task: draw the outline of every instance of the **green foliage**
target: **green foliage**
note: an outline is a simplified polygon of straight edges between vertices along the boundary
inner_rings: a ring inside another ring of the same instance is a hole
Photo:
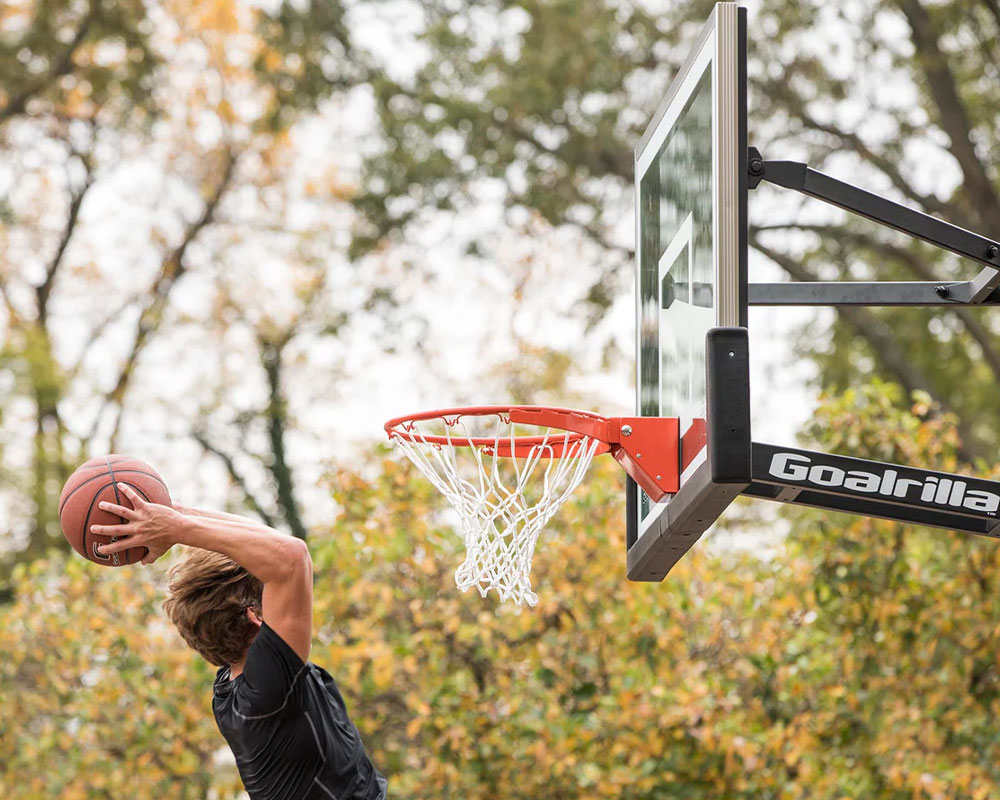
[[[427,23],[421,39],[432,55],[412,79],[401,83],[384,76],[373,81],[385,142],[384,151],[368,160],[364,194],[357,200],[372,226],[358,235],[354,247],[359,253],[427,208],[465,209],[478,179],[499,181],[506,189],[508,207],[528,208],[552,224],[580,224],[603,239],[606,203],[619,212],[622,183],[632,178],[632,148],[646,121],[632,112],[634,100],[626,81],[657,81],[649,74],[656,62],[650,51],[659,39],[675,40],[677,31],[663,33],[681,15],[676,8],[669,16],[649,14],[635,5],[573,0],[496,1],[423,4]],[[694,3],[682,13],[708,12],[709,3]]]
[[[362,82],[365,72],[361,54],[353,48],[350,32],[345,22],[343,4],[329,0],[302,3],[283,1],[273,14],[261,14],[257,22],[263,45],[253,64],[262,82],[271,84],[273,94],[264,122],[273,132],[287,128],[305,111],[315,110],[318,104],[332,93]]]
[[[610,459],[598,465],[539,541],[532,578],[541,602],[532,611],[498,606],[494,598],[456,592],[452,580],[463,551],[436,491],[408,468],[388,459],[370,479],[346,470],[330,478],[342,512],[333,528],[310,536],[316,571],[314,659],[335,674],[376,763],[390,776],[392,797],[620,798],[989,798],[1000,792],[1000,746],[994,729],[1000,703],[997,627],[1000,553],[993,542],[858,517],[799,511],[787,543],[771,561],[742,552],[713,555],[700,545],[660,584],[630,584],[624,580],[620,470]],[[0,690],[6,699],[0,739],[4,797],[62,796],[202,797],[208,786],[231,798],[237,787],[231,767],[217,767],[211,756],[222,745],[209,714],[210,669],[182,647],[157,608],[150,569],[107,570],[60,557],[19,571],[16,603],[0,611]],[[904,412],[889,386],[825,403],[813,432],[832,450],[843,447],[951,467],[958,442],[952,420],[920,397]]]
[[[388,460],[366,472],[339,471],[331,480],[342,514],[330,528],[310,532],[317,578],[314,659],[334,672],[394,797],[620,798],[988,798],[1000,795],[998,612],[1000,558],[994,542],[857,517],[796,510],[787,516],[790,532],[769,560],[697,547],[661,585],[624,582],[620,473],[613,463],[598,464],[540,541],[533,574],[541,605],[521,612],[454,589],[452,575],[463,554],[436,491],[406,468]],[[384,135],[382,152],[368,161],[360,206],[370,221],[355,242],[359,253],[430,209],[469,209],[480,181],[502,184],[507,202],[553,225],[573,224],[611,251],[626,251],[608,234],[630,210],[631,149],[710,3],[678,3],[655,15],[646,4],[568,0],[425,2],[427,61],[409,82],[372,72],[354,50],[345,13],[338,3],[281,3],[272,15],[255,12],[252,69],[268,105],[254,132],[286,131],[295,115],[359,80],[370,79]],[[153,569],[105,570],[66,554],[16,570],[13,601],[0,607],[0,796],[14,799],[50,797],[237,797],[238,777],[216,754],[224,746],[209,712],[212,670],[184,647],[159,611]],[[772,158],[794,142],[814,163],[843,175],[843,152],[879,187],[966,227],[1000,231],[996,214],[998,27],[993,3],[835,5],[781,0],[751,14],[753,128]],[[995,324],[959,309],[935,316],[888,308],[842,316],[831,337],[801,338],[835,396],[825,401],[807,435],[823,449],[948,470],[966,470],[968,454],[994,453],[1000,350]],[[147,5],[136,2],[38,2],[2,9],[0,119],[97,119],[111,134],[152,113],[162,55],[150,51]],[[74,444],[53,412],[68,392],[69,369],[55,361],[36,275],[24,276],[18,297],[38,296],[38,313],[11,320],[0,363],[13,377],[13,396],[31,398],[41,430],[19,500],[38,505],[37,528],[49,530],[60,473]],[[966,268],[924,247],[878,237],[866,223],[813,225],[785,269],[832,277],[916,279],[968,277]],[[179,4],[213,46],[240,32],[235,4]],[[535,349],[519,393],[562,380],[568,362],[556,353]],[[754,232],[757,248],[777,258],[793,247],[781,228]],[[884,101],[872,76],[907,77],[918,91]],[[928,188],[927,160],[961,173],[956,183]],[[589,302],[606,309],[616,295],[616,277],[593,288]],[[814,48],[821,25],[840,38],[828,54]],[[858,109],[884,133],[874,138],[857,119]],[[886,372],[906,388],[863,381]],[[19,216],[0,198],[0,216],[15,225]],[[231,123],[228,99],[216,111]]]
[[[909,399],[898,385],[877,380],[848,389],[840,395],[825,395],[804,435],[806,439],[830,452],[892,463],[921,465],[950,473],[959,469],[958,453],[961,445],[954,415],[944,414],[927,393],[917,392]]]
[[[140,569],[116,571],[101,568],[75,557],[55,556],[15,570],[16,602],[0,608],[0,692],[4,699],[4,713],[0,722],[0,795],[9,798],[83,798],[100,797],[203,798],[210,784],[234,788],[239,781],[232,768],[220,774],[212,759],[220,744],[215,726],[206,724],[211,678],[208,667],[184,647],[159,610],[153,572]]]
[[[14,4],[0,14],[0,19],[10,16],[14,22],[0,38],[0,71],[5,77],[0,93],[0,120],[24,112],[31,100],[50,113],[73,115],[83,105],[103,110],[123,121],[135,111],[152,111],[155,107],[153,96],[155,72],[162,62],[150,45],[153,23],[142,0],[89,0],[83,3],[64,0],[38,0],[25,9]]]
[[[203,262],[226,263],[226,253],[240,248],[233,236],[211,238],[227,196],[242,191],[261,197],[272,184],[288,188],[283,169],[293,150],[289,129],[325,100],[363,80],[364,69],[352,49],[339,4],[328,2],[252,5],[231,0],[79,0],[20,0],[0,7],[0,167],[8,194],[0,198],[0,217],[11,229],[0,232],[0,362],[6,391],[0,399],[0,414],[31,415],[10,430],[11,451],[31,450],[13,478],[0,480],[1,503],[9,513],[0,529],[6,552],[0,555],[0,591],[5,592],[11,558],[33,559],[51,546],[63,546],[55,504],[63,481],[85,457],[126,444],[118,438],[148,345],[184,315],[168,314],[174,288],[199,261],[188,246],[195,238],[214,250]],[[140,257],[159,266],[115,311],[107,307],[106,282],[118,249],[105,247],[118,215],[91,211],[91,200],[107,190],[114,203],[127,195],[121,165],[136,158],[177,189],[186,184],[188,200],[153,202],[145,211],[151,232]],[[270,405],[268,442],[280,507],[296,532],[291,470],[283,460],[284,406]],[[103,345],[112,321],[134,320],[131,331],[115,328],[116,356],[104,364],[117,373],[95,387],[90,356]],[[78,338],[81,348],[63,346],[66,336]],[[241,228],[231,217],[224,222],[228,230]],[[315,186],[336,182],[317,178]],[[212,322],[202,320],[204,336]]]
[[[838,780],[855,787],[848,796],[904,796],[991,797],[998,791],[994,764],[997,740],[991,718],[998,712],[999,685],[996,620],[1000,608],[993,588],[1000,579],[1000,557],[993,541],[865,518],[808,511],[798,516],[788,543],[788,557],[796,563],[801,587],[799,619],[810,618],[810,625],[793,633],[785,650],[796,657],[785,664],[786,709],[794,727],[811,736],[810,749],[833,746],[839,751]],[[918,395],[910,412],[899,412],[891,387],[879,387],[828,400],[821,408],[813,433],[836,449],[844,446],[867,456],[955,469],[958,443],[953,420]],[[816,749],[803,758],[820,768],[823,760]]]

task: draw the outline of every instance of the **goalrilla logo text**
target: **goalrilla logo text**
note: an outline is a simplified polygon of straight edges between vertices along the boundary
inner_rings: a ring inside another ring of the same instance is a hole
[[[966,509],[973,511],[995,515],[1000,507],[1000,495],[984,490],[970,489],[966,481],[930,475],[921,481],[899,477],[896,469],[887,469],[880,473],[852,470],[847,471],[827,464],[813,464],[811,458],[800,454],[779,452],[773,455],[769,468],[770,475],[785,480],[806,482],[816,486],[842,488],[852,491],[901,499],[907,499],[911,492],[917,493],[921,502]]]

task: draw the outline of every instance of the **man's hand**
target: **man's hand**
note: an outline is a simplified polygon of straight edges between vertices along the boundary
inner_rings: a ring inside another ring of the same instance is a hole
[[[134,505],[132,509],[109,502],[99,502],[99,508],[127,520],[124,524],[108,525],[91,525],[91,533],[119,538],[115,541],[98,547],[98,552],[104,555],[123,551],[133,547],[145,547],[148,551],[141,564],[150,564],[167,552],[176,541],[178,525],[183,524],[183,514],[168,506],[146,502],[132,487],[120,482],[117,489]]]

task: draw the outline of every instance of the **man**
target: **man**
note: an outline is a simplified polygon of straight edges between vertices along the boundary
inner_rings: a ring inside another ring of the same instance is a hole
[[[121,483],[118,490],[133,504],[133,509],[103,501],[99,507],[126,520],[120,525],[93,525],[92,532],[118,538],[98,549],[105,555],[141,545],[149,549],[143,563],[154,561],[176,543],[191,548],[170,571],[165,610],[187,643],[219,669],[214,686],[213,709],[219,728],[232,750],[242,779],[251,800],[380,800],[386,797],[386,780],[372,765],[335,682],[327,672],[308,661],[312,636],[312,563],[305,543],[235,515],[148,503],[128,485]]]

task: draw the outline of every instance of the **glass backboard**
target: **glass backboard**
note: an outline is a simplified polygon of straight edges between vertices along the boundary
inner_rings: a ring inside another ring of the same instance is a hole
[[[637,413],[643,416],[674,416],[680,418],[680,491],[655,504],[640,490],[631,506],[630,539],[641,541],[646,534],[661,536],[669,527],[668,506],[685,500],[684,487],[709,460],[706,382],[706,337],[715,327],[746,325],[746,35],[745,12],[734,3],[718,3],[688,59],[677,76],[635,151],[637,287],[636,325],[637,341]]]

